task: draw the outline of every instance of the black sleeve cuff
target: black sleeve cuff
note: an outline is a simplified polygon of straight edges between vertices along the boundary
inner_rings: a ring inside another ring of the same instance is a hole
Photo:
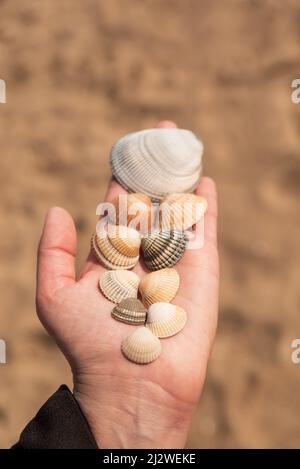
[[[67,386],[62,385],[48,400],[41,408],[33,420],[29,422],[21,434],[19,442],[12,447],[12,449],[97,449],[97,445],[86,420],[77,402]]]

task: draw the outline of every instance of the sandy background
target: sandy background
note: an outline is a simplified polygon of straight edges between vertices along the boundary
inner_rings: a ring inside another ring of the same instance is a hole
[[[16,440],[22,428],[45,400],[63,382],[71,383],[68,368],[63,358],[36,318],[34,302],[36,248],[46,210],[53,205],[63,205],[76,219],[79,241],[79,265],[84,258],[95,221],[95,208],[103,196],[109,177],[107,154],[112,143],[126,132],[152,126],[161,118],[174,119],[180,126],[200,132],[205,143],[205,173],[214,177],[218,183],[220,202],[220,246],[222,274],[220,324],[204,392],[188,441],[188,447],[294,447],[300,444],[300,366],[291,364],[291,340],[300,336],[299,250],[300,142],[300,105],[290,103],[291,81],[299,76],[300,6],[297,0],[185,0],[112,0],[42,1],[0,0],[0,77],[7,81],[7,104],[0,106],[0,234],[0,299],[0,337],[7,342],[8,364],[0,366],[0,445],[6,448]]]

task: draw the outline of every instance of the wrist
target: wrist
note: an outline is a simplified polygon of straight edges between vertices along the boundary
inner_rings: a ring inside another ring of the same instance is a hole
[[[88,422],[99,447],[103,449],[112,448],[182,448],[185,444],[194,408],[194,405],[182,403],[165,391],[157,384],[139,379],[129,378],[119,378],[108,376],[101,376],[101,378],[92,379],[77,377],[74,381],[74,395]]]

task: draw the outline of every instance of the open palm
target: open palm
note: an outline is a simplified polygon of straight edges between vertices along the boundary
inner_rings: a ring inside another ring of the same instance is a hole
[[[106,270],[90,254],[77,281],[75,276],[76,232],[72,217],[62,208],[53,208],[48,212],[39,248],[38,265],[37,303],[39,317],[46,328],[55,339],[71,365],[74,379],[74,393],[85,415],[100,447],[183,447],[190,422],[201,391],[217,321],[218,299],[218,259],[216,239],[216,193],[213,181],[204,177],[196,191],[208,200],[208,208],[205,218],[204,246],[200,249],[187,251],[176,267],[180,277],[180,288],[173,302],[187,310],[188,322],[180,334],[162,341],[162,353],[159,359],[147,365],[140,366],[130,362],[123,357],[120,348],[121,340],[135,327],[115,321],[110,315],[113,305],[100,293],[98,285],[99,275]],[[107,194],[108,202],[125,191],[113,180]],[[142,277],[146,272],[139,263],[133,270]]]

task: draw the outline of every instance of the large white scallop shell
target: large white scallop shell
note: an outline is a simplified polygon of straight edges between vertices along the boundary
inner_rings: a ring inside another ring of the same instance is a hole
[[[182,129],[170,128],[162,128],[160,129],[148,129],[126,135],[113,145],[110,156],[110,161],[113,174],[120,184],[130,192],[141,192],[156,200],[160,200],[169,193],[191,192],[196,188],[201,174],[203,146],[201,141],[190,131]]]
[[[135,363],[140,364],[147,364],[157,359],[161,353],[162,348],[159,339],[151,332],[149,328],[143,327],[138,327],[132,332],[123,340],[121,345],[121,349],[125,357],[129,360]]]
[[[99,283],[100,288],[103,294],[111,301],[115,303],[120,303],[123,299],[128,298],[137,298],[138,286],[140,279],[138,275],[131,271],[125,270],[113,270],[104,272],[100,277]]]
[[[139,251],[141,240],[140,235],[136,230],[123,226],[113,227],[109,226],[107,229],[103,226],[96,230],[98,232],[93,235],[91,241],[91,248],[98,261],[108,268],[113,270],[126,269],[131,269],[137,264],[139,257]]]
[[[174,268],[167,268],[152,272],[144,276],[141,280],[139,284],[139,290],[141,294],[143,303],[147,307],[153,303],[162,302],[168,302],[172,300],[175,296],[178,290],[180,281],[179,276],[177,272]]]
[[[163,302],[159,302],[151,305],[148,310],[147,317],[146,327],[150,329],[153,334],[160,338],[165,338],[170,337],[176,334],[182,330],[185,325],[187,320],[187,316],[185,310],[182,308],[173,304]]]

